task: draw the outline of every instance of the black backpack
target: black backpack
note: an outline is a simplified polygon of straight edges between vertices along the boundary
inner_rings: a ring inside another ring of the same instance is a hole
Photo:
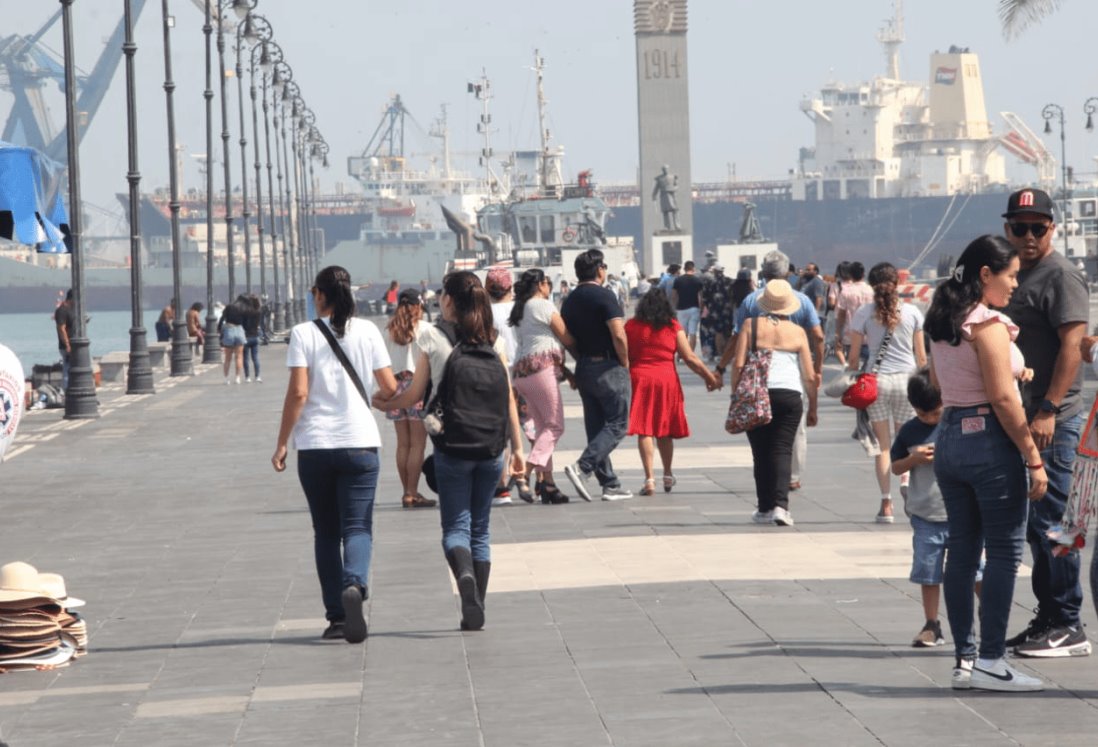
[[[426,409],[442,420],[442,432],[430,435],[435,448],[449,456],[471,460],[497,458],[503,451],[509,426],[509,384],[507,372],[497,352],[490,343],[468,343],[460,340],[452,324],[441,323],[437,325],[454,347],[446,363],[437,391]]]

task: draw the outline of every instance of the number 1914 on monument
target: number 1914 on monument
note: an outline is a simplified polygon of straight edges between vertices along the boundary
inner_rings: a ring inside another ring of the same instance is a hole
[[[644,73],[645,79],[668,79],[673,78],[677,79],[681,77],[681,71],[679,51],[670,52],[666,50],[653,49],[644,54]]]

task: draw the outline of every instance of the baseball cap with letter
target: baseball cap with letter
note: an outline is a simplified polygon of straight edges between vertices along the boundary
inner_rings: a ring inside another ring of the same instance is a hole
[[[1027,188],[1013,192],[1008,199],[1008,210],[1001,216],[1008,219],[1023,213],[1032,213],[1044,216],[1055,221],[1054,204],[1049,195],[1044,190]]]

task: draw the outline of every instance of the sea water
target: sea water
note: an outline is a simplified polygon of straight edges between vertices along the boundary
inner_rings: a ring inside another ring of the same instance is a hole
[[[60,361],[56,328],[51,312],[0,314],[0,343],[12,349],[20,360],[26,375],[30,376],[33,364],[52,364]],[[90,351],[93,358],[112,352],[129,352],[132,311],[98,311],[90,310],[85,312],[89,319],[86,330],[90,343]],[[155,325],[161,309],[146,309],[143,313],[143,323],[147,333],[147,341],[156,342]]]

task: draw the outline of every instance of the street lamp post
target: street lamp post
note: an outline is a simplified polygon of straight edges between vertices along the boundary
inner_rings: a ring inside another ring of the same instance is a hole
[[[1094,127],[1093,120],[1093,115],[1098,109],[1098,97],[1089,97],[1084,103],[1084,112],[1087,118],[1086,120],[1085,127],[1086,131],[1093,131]]]
[[[283,70],[290,74],[289,66],[282,61],[276,64],[272,81],[273,92],[276,98],[273,109],[272,125],[275,131],[275,154],[276,176],[278,183],[279,209],[279,233],[283,236],[282,249],[282,263],[286,291],[284,309],[287,325],[292,326],[297,323],[294,299],[294,285],[291,271],[293,242],[293,229],[288,212],[287,184],[283,182],[284,166],[287,173],[286,180],[288,182],[288,165],[285,160],[285,110],[280,93],[287,79]],[[279,140],[280,133],[282,140],[280,147]]]
[[[272,35],[270,26],[262,16],[252,13],[248,18],[252,33],[255,35],[256,44],[252,47],[249,60],[249,94],[251,102],[254,151],[254,173],[256,192],[257,219],[256,224],[259,249],[260,291],[264,304],[267,304],[266,257],[264,239],[263,205],[260,144],[257,109],[256,69],[260,64],[261,57],[265,52],[266,46],[263,42],[269,41]],[[261,67],[260,76],[266,76]]]
[[[257,38],[250,11],[258,0],[254,0],[242,23],[238,24],[235,35],[236,39],[235,52],[235,76],[237,80],[238,107],[240,136],[239,141],[241,157],[242,195],[242,226],[244,245],[245,284],[246,290],[249,294],[253,292],[252,277],[252,263],[249,224],[250,213],[248,196],[247,145],[247,134],[245,122],[243,84],[242,42],[246,40],[252,45]]]
[[[263,75],[262,109],[264,114],[264,124],[269,213],[273,277],[274,309],[274,327],[276,331],[286,330],[286,320],[285,309],[280,300],[280,286],[278,270],[278,237],[276,217],[271,155],[271,139],[270,130],[271,126],[268,96],[269,83],[272,76],[274,62],[281,59],[281,49],[276,42],[268,41],[262,45],[260,64]]]
[[[90,352],[90,342],[87,336],[85,314],[85,283],[81,239],[81,201],[80,190],[78,121],[76,115],[76,83],[71,11],[72,0],[61,0],[62,9],[66,119],[66,133],[68,153],[69,219],[72,281],[74,306],[74,333],[70,341],[70,373],[65,395],[65,419],[91,419],[99,416]]]
[[[228,272],[229,296],[230,302],[236,298],[234,240],[233,233],[232,199],[228,113],[225,58],[224,10],[230,6],[240,20],[245,17],[254,5],[247,0],[218,0],[217,45],[220,79],[221,138],[222,142],[225,212],[226,241]]]
[[[291,122],[290,139],[293,173],[293,201],[290,205],[291,217],[296,225],[294,235],[296,242],[296,253],[290,253],[294,260],[295,284],[299,290],[295,299],[295,316],[298,322],[305,321],[305,305],[301,289],[306,288],[303,255],[305,251],[302,230],[303,224],[300,173],[298,164],[297,129],[303,106],[298,86],[292,80],[287,82],[284,88],[284,99],[291,102],[290,118]]]
[[[134,57],[137,47],[133,39],[133,20],[131,0],[124,0],[125,40],[122,47],[125,56],[128,162],[130,248],[131,282],[131,310],[130,349],[127,373],[127,394],[155,394],[155,389],[147,344],[147,334],[143,322],[141,237],[140,228],[139,184],[141,177],[138,167],[137,114],[136,106]]]
[[[189,345],[182,300],[182,274],[181,259],[179,182],[176,161],[176,138],[173,96],[175,85],[172,78],[170,36],[171,29],[174,25],[174,18],[169,11],[169,0],[162,0],[162,11],[164,52],[166,105],[168,129],[168,138],[171,232],[173,267],[174,318],[173,322],[171,356],[171,377],[193,375],[193,363]]]
[[[1054,118],[1058,118],[1061,144],[1062,199],[1065,209],[1068,202],[1066,150],[1065,127],[1065,117],[1064,110],[1059,104],[1051,103],[1043,107],[1042,114],[1045,121],[1044,133],[1050,134],[1052,130],[1050,121]],[[1064,256],[1069,256],[1068,235],[1066,221],[1066,209],[1060,218],[1063,223],[1062,230],[1064,245]]]
[[[219,356],[219,337],[217,327],[218,321],[214,310],[215,296],[213,200],[213,179],[212,162],[213,140],[212,109],[213,104],[211,39],[212,27],[211,0],[205,0],[203,32],[205,36],[205,83],[204,98],[205,102],[206,176],[206,312],[205,334],[202,363],[217,363]]]

